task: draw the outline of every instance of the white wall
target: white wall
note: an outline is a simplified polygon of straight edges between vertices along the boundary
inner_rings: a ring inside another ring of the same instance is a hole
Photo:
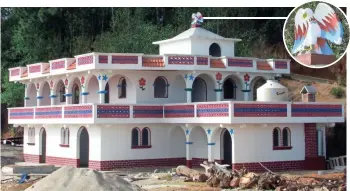
[[[97,103],[101,102],[99,100],[99,94],[96,92],[99,91],[99,84],[97,78],[94,76],[92,76],[92,77],[88,83],[87,89],[87,93],[88,91],[89,93],[87,97],[87,103]]]
[[[250,125],[245,128],[235,128],[235,136],[234,140],[235,154],[235,163],[263,162],[276,161],[281,161],[304,160],[305,158],[304,128],[303,124],[285,124],[269,125],[268,123],[268,127],[263,128],[261,124],[256,126]],[[289,127],[291,131],[291,146],[294,147],[290,150],[273,150],[273,145],[272,131],[274,127],[280,127],[281,129],[284,127]]]
[[[39,133],[41,128],[35,128],[35,145],[29,145],[27,144],[29,139],[28,134],[29,128],[31,127],[24,127],[23,145],[23,152],[24,154],[39,155]]]
[[[103,137],[102,142],[101,149],[102,153],[101,160],[122,160],[145,159],[170,158],[185,157],[185,136],[183,132],[182,136],[179,130],[180,129],[172,130],[176,127],[169,127],[160,125],[149,124],[137,125],[133,126],[129,125],[122,125],[106,127],[101,127],[102,137]],[[147,127],[151,130],[151,148],[145,148],[131,149],[131,132],[134,127],[142,128]]]
[[[41,96],[43,96],[43,99],[41,101],[41,106],[49,105],[51,104],[50,99],[52,99],[48,96],[50,96],[50,88],[48,83],[46,83],[48,82],[44,83],[42,90],[42,92]]]
[[[168,43],[160,44],[159,47],[159,53],[160,55],[169,54],[191,54],[191,44],[189,39],[181,41],[180,41]]]

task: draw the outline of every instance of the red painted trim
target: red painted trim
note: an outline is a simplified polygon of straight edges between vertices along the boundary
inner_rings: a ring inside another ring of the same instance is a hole
[[[305,123],[304,126],[305,145],[305,158],[313,157],[317,157],[317,133],[316,124],[314,123]]]
[[[149,145],[139,145],[137,146],[132,146],[131,149],[139,149],[150,148],[153,146]]]
[[[34,143],[27,143],[27,145],[34,146],[36,144]]]
[[[291,150],[292,148],[292,146],[280,146],[276,147],[273,147],[273,150]]]
[[[59,144],[60,147],[69,147],[69,144]]]

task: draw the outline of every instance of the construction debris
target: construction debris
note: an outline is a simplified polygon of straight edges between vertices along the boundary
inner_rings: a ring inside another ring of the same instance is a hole
[[[331,191],[335,190],[338,191],[342,190],[346,190],[345,174],[340,179],[314,178],[300,176],[298,177],[289,177],[280,175],[273,172],[268,169],[262,165],[262,167],[266,169],[267,172],[260,174],[249,172],[244,168],[237,170],[230,171],[226,169],[228,165],[223,165],[216,163],[208,164],[208,162],[203,162],[200,166],[204,167],[206,173],[204,174],[189,168],[185,166],[179,166],[176,170],[177,174],[192,178],[200,176],[205,176],[207,185],[211,187],[230,188],[250,189],[267,190],[285,191],[289,190],[302,191],[312,191],[310,190],[319,191]],[[204,178],[199,181],[197,178],[197,181],[202,182]]]
[[[25,190],[28,191],[48,191],[46,190],[55,191],[69,190],[80,191],[85,191],[89,190],[100,191],[118,191],[116,190],[125,191],[140,191],[145,190],[138,186],[130,183],[125,180],[117,175],[106,173],[101,173],[97,171],[89,169],[77,168],[65,166],[56,171],[37,182],[30,187]]]
[[[181,175],[187,176],[188,177],[192,179],[193,181],[198,182],[204,182],[206,181],[208,177],[203,173],[201,173],[195,170],[191,169],[186,166],[182,165],[181,165],[176,168],[176,174]]]

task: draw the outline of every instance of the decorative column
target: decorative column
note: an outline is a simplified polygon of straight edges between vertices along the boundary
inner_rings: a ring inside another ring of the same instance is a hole
[[[192,85],[195,77],[191,74],[185,74],[184,76],[186,83],[186,88],[184,89],[186,92],[187,103],[191,103],[192,101]]]
[[[242,91],[244,94],[244,101],[249,101],[249,94],[251,91],[249,86],[250,84],[249,85],[250,78],[249,74],[246,73],[244,76],[244,86],[245,86],[242,90]]]
[[[86,87],[85,80],[86,76],[83,75],[80,79],[81,85],[81,92],[82,90],[81,94],[82,98],[81,101],[82,99],[82,104],[88,103],[87,102],[87,97],[89,94],[89,92],[87,92]]]
[[[51,105],[55,105],[56,100],[57,96],[58,95],[55,95],[54,87],[54,83],[51,79],[50,84],[50,97],[49,95],[50,99]]]
[[[215,142],[212,141],[212,137],[213,131],[211,128],[208,128],[206,131],[207,136],[208,140],[208,163],[214,163],[214,158],[213,153]]]
[[[99,99],[101,104],[105,103],[105,94],[108,92],[105,89],[106,83],[108,79],[108,76],[105,74],[101,75],[100,73],[98,77],[99,85],[99,91],[96,93],[99,93]]]
[[[37,94],[37,98],[36,96],[37,100],[37,106],[41,106],[41,104],[43,97],[40,92],[40,84],[38,81],[36,84]]]
[[[219,72],[218,72],[215,77],[216,77],[216,82],[217,82],[216,87],[217,88],[213,90],[216,92],[216,101],[221,101],[222,97],[222,74]]]
[[[28,84],[25,84],[25,90],[24,103],[24,107],[28,107],[27,106],[28,103],[27,103],[29,99],[28,94],[27,90],[28,92]]]
[[[69,82],[67,78],[66,78],[64,82],[65,88],[65,92],[64,96],[66,97],[66,105],[68,105],[72,103],[72,93],[70,93],[70,91],[68,87],[68,82]]]
[[[191,150],[191,145],[194,143],[190,141],[190,136],[191,130],[192,128],[187,127],[185,131],[186,139],[185,146],[186,144],[186,166],[190,168],[192,168],[192,157],[190,152]]]

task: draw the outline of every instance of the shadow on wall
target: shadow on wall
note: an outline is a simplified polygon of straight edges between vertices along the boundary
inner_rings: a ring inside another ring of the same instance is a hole
[[[332,157],[336,157],[344,155],[346,155],[346,121],[343,123],[336,123],[335,127],[331,128],[328,128],[326,132],[326,148],[327,146],[326,158]]]

